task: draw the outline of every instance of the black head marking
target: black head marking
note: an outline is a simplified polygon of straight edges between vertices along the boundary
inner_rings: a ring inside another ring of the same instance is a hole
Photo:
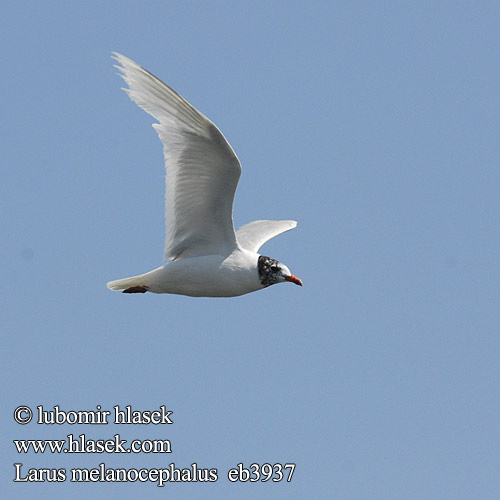
[[[280,280],[278,276],[281,275],[280,264],[277,260],[264,256],[259,256],[258,261],[258,267],[259,277],[261,284],[265,287],[278,283]]]

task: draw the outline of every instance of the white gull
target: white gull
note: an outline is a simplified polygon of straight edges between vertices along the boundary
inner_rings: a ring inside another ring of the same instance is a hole
[[[241,165],[234,151],[216,125],[160,80],[127,57],[114,52],[114,59],[129,89],[124,89],[132,100],[160,123],[152,124],[163,143],[166,173],[165,217],[167,229],[164,258],[171,262],[144,274],[108,282],[107,287],[112,290],[120,290],[126,293],[143,293],[148,292],[210,297],[233,297],[259,290],[274,284],[287,281],[302,286],[302,281],[291,273],[286,265],[258,253],[261,246],[271,238],[296,227],[297,223],[292,220],[259,220],[248,223],[235,232],[232,215],[233,198],[241,172]]]

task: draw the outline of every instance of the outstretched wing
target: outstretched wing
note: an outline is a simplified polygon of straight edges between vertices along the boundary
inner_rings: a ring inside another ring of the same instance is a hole
[[[236,235],[238,243],[242,248],[255,252],[257,252],[264,243],[276,236],[284,232],[291,230],[297,226],[297,222],[292,220],[283,220],[279,221],[267,220],[257,220],[247,224],[238,229]]]
[[[241,172],[239,160],[224,136],[213,123],[168,86],[130,59],[114,52],[114,59],[119,63],[117,67],[129,88],[124,89],[135,103],[159,121],[154,127],[163,143],[166,173],[165,218],[167,227],[164,258],[174,260],[187,257],[231,252],[237,246],[232,217],[232,208],[235,191]]]

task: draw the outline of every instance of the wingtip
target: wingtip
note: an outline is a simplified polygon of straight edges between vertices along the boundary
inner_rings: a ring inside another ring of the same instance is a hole
[[[112,50],[111,55],[112,53],[111,58],[117,61],[126,60],[130,60],[129,58],[118,52]]]
[[[119,65],[113,65],[114,67],[123,72],[125,72],[127,66],[132,67],[136,67],[141,68],[141,66],[136,63],[136,62],[120,53],[113,51],[111,57],[111,58],[119,63]]]
[[[118,64],[113,64],[113,67],[118,70],[118,75],[125,80],[126,76],[126,71],[125,67],[127,63],[128,58],[117,52],[112,52],[112,54],[111,58],[116,61],[117,61]]]
[[[298,222],[294,220],[285,220],[287,221],[282,221],[289,224],[289,230],[296,228],[298,224]]]
[[[113,60],[118,62],[119,63],[123,64],[122,61],[127,58],[118,52],[113,51],[111,57]],[[115,68],[119,66],[115,65],[114,65]]]

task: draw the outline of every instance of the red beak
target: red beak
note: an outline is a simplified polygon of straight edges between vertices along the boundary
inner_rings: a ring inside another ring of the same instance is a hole
[[[286,280],[291,282],[297,285],[302,286],[303,286],[303,284],[301,280],[297,277],[293,275],[292,275],[288,277],[285,277]]]

